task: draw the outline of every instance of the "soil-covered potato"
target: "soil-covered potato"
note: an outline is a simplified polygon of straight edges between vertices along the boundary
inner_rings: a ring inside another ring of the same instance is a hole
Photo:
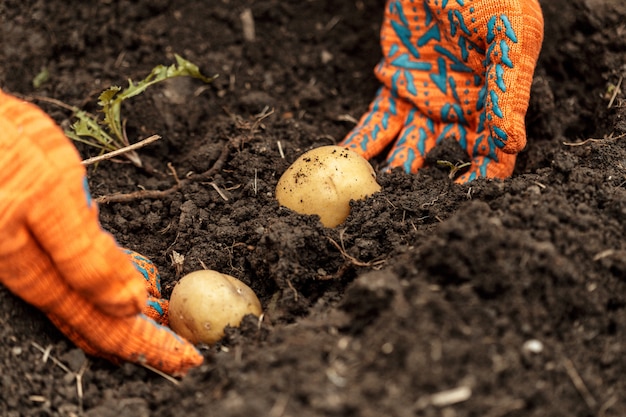
[[[315,148],[301,155],[283,174],[277,184],[276,191],[276,198],[280,204],[302,214],[314,214],[319,216],[323,225],[327,227],[335,227],[344,221],[350,213],[350,201],[362,199],[376,192],[380,191],[381,187],[376,181],[376,175],[368,161],[350,149],[332,145]]]
[[[171,295],[169,309],[169,325],[178,334],[193,343],[199,343],[214,344],[224,336],[224,330],[226,326],[237,327],[245,316],[249,314],[260,316],[262,312],[261,304],[254,292],[245,284],[232,276],[211,270],[199,270],[186,275],[176,284]]]

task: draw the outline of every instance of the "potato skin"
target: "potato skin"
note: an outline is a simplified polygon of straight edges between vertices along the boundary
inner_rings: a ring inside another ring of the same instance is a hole
[[[280,204],[301,214],[315,214],[319,216],[322,223],[325,227],[335,227],[344,221],[350,213],[350,201],[362,199],[376,192],[380,191],[381,187],[376,181],[376,175],[368,161],[352,150],[339,146],[332,145],[315,148],[301,155],[283,174],[277,184],[275,196]]]
[[[245,315],[250,314],[258,316],[262,315],[262,308],[260,302],[254,292],[245,284],[234,277],[211,270],[198,270],[182,277],[172,291],[169,307],[169,324],[173,331],[193,343],[214,344],[224,336],[224,330],[226,326],[237,327]]]

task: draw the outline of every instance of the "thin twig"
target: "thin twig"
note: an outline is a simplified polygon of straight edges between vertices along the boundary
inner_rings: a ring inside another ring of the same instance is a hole
[[[119,194],[114,194],[95,198],[95,201],[99,204],[117,203],[124,202],[129,202],[140,199],[160,199],[165,197],[173,193],[179,189],[178,184],[166,190],[142,190],[129,193]]]
[[[343,257],[350,261],[353,264],[357,266],[368,267],[370,266],[370,264],[365,262],[363,262],[348,254],[343,247],[338,244],[335,240],[330,237],[327,236],[327,239],[339,250]]]
[[[84,374],[87,370],[90,364],[89,359],[85,359],[79,371],[75,372],[72,371],[65,365],[59,360],[50,354],[52,348],[49,346],[48,348],[44,348],[35,342],[31,342],[31,345],[38,350],[43,354],[42,359],[44,363],[49,359],[58,367],[68,374],[73,376],[76,382],[76,388],[78,403],[78,407],[82,415],[83,409],[83,402],[84,392],[82,383],[82,379]]]
[[[23,99],[29,101],[39,101],[48,103],[65,109],[75,113],[80,110],[78,107],[72,106],[61,101],[53,98],[42,96],[19,96]]]
[[[617,395],[612,395],[600,408],[598,412],[598,417],[604,417],[606,416],[606,412],[611,408],[617,403],[618,397]]]
[[[212,181],[212,182],[207,183],[212,186],[219,195],[224,201],[229,201],[229,199],[225,194],[219,187],[216,183]]]
[[[82,379],[83,375],[88,368],[90,363],[88,359],[85,360],[78,373],[75,375],[77,387],[77,394],[79,405],[79,409],[82,414],[83,408],[83,394],[84,396],[83,390]]]
[[[265,106],[265,108],[259,114],[255,115],[256,120],[255,121],[252,126],[250,130],[252,134],[256,133],[257,130],[259,125],[261,124],[263,120],[274,114],[274,110],[272,107],[271,109],[267,106]]]
[[[612,107],[615,100],[620,91],[621,85],[623,81],[623,76],[620,76],[617,86],[615,88],[611,98],[607,106],[607,109],[610,109]]]
[[[608,249],[600,252],[593,257],[593,261],[596,262],[607,257],[609,257],[615,254],[616,251],[613,249]]]
[[[167,166],[170,171],[172,174],[175,180],[177,185],[180,186],[180,180],[176,171],[171,162],[168,162]]]
[[[99,204],[105,204],[112,203],[129,202],[140,199],[161,199],[177,191],[193,181],[201,181],[209,178],[221,170],[230,152],[230,145],[228,142],[223,148],[220,155],[212,167],[206,171],[200,174],[193,174],[184,179],[178,181],[177,184],[166,190],[142,190],[129,193],[108,195],[99,197],[94,200]]]
[[[568,146],[576,147],[578,146],[582,146],[589,143],[599,142],[603,142],[607,140],[605,139],[601,139],[589,138],[581,142],[563,142],[563,145]]]
[[[612,132],[610,135],[602,139],[592,138],[587,139],[581,142],[563,142],[563,145],[568,146],[582,146],[588,143],[599,142],[603,142],[611,140],[615,140],[620,139],[626,137],[626,133],[614,137]]]
[[[227,158],[230,153],[231,147],[231,143],[226,143],[223,147],[219,157],[210,169],[200,174],[195,174],[187,178],[197,181],[202,181],[207,180],[212,177],[215,173],[220,171],[225,163]]]
[[[85,166],[89,165],[116,157],[127,153],[143,147],[162,138],[158,135],[153,135],[138,142],[105,154],[83,160],[82,163]]]
[[[279,141],[278,139],[277,144],[279,152],[280,155],[282,159],[285,159],[285,155],[282,146],[280,139]]]
[[[258,189],[258,173],[256,168],[254,171],[254,178],[253,187],[255,196],[257,195]]]
[[[293,291],[294,295],[294,301],[298,302],[298,292],[293,285],[289,279],[287,279],[286,282],[290,289]]]
[[[268,413],[268,417],[282,417],[285,413],[285,411],[289,401],[289,396],[286,394],[282,394],[278,396],[278,397],[271,408]]]
[[[48,345],[44,353],[43,351],[42,362],[45,363],[46,363],[50,356],[50,354],[52,350],[52,345]]]
[[[31,342],[31,345],[41,352],[42,353],[43,353],[46,358],[46,359],[50,359],[54,364],[64,371],[69,374],[75,374],[71,370],[60,361],[50,354],[50,350],[44,348],[35,342]]]
[[[587,387],[584,381],[576,369],[572,361],[564,355],[562,360],[564,367],[574,386],[578,391],[581,396],[591,411],[595,411],[597,406],[597,402]]]
[[[254,42],[256,38],[255,35],[255,25],[254,18],[252,12],[250,8],[245,8],[240,14],[240,18],[242,26],[244,40],[248,42]]]
[[[327,235],[327,239],[339,250],[343,257],[350,261],[353,265],[357,266],[366,267],[378,267],[385,263],[385,260],[380,260],[376,261],[366,262],[361,261],[350,255],[349,255],[345,249],[343,239],[344,229],[340,233],[340,237],[341,245],[336,242],[336,241]]]
[[[337,16],[332,17],[329,22],[328,21],[324,28],[324,31],[328,32],[332,30],[341,20],[341,17]]]
[[[170,375],[167,374],[149,365],[145,364],[139,363],[139,365],[155,373],[175,385],[179,385],[180,383],[179,381]]]

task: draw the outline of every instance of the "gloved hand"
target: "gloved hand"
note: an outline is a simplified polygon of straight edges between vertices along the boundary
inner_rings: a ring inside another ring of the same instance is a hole
[[[159,325],[141,312],[145,309],[148,314],[146,283],[137,269],[144,265],[132,262],[129,255],[119,248],[111,235],[101,229],[98,219],[98,211],[88,192],[84,169],[80,163],[79,155],[59,127],[37,107],[0,92],[0,217],[0,282],[18,296],[43,311],[58,328],[87,353],[106,358],[114,362],[127,361],[144,363],[173,375],[181,375],[202,363],[203,358],[193,346],[165,327]],[[161,296],[154,290],[152,296]]]
[[[517,154],[526,145],[525,120],[533,74],[543,38],[543,18],[538,0],[388,0],[380,37],[384,57],[374,71],[383,84],[368,111],[342,143],[370,159],[392,145],[386,161],[389,168],[402,167],[407,172],[415,172],[424,166],[426,154],[445,137],[454,137],[471,158],[471,167],[457,182],[468,182],[479,176],[505,178],[512,174]]]

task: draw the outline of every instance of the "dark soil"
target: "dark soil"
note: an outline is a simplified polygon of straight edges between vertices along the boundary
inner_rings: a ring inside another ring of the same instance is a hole
[[[412,176],[397,172],[378,175],[384,191],[353,206],[352,215],[337,229],[324,229],[316,218],[298,215],[278,206],[273,197],[275,183],[290,163],[306,149],[337,142],[353,127],[346,115],[359,118],[378,86],[371,70],[379,59],[378,30],[384,5],[382,0],[243,1],[123,0],[118,1],[4,0],[0,5],[2,36],[0,88],[25,97],[45,96],[95,112],[98,93],[109,86],[143,78],[156,64],[173,64],[175,52],[199,65],[205,74],[220,74],[212,85],[185,78],[159,85],[124,106],[128,133],[133,141],[158,133],[163,139],[139,151],[147,168],[109,161],[88,170],[94,197],[146,190],[168,190],[161,196],[100,204],[102,224],[122,245],[149,256],[160,268],[167,296],[180,275],[171,259],[175,252],[185,257],[182,274],[206,267],[228,273],[248,283],[259,295],[266,313],[261,324],[251,318],[217,345],[203,350],[206,361],[177,385],[136,365],[114,366],[103,360],[85,357],[37,311],[0,288],[0,416],[269,416],[626,416],[626,81],[616,93],[615,87],[626,75],[626,3],[620,0],[543,0],[547,36],[535,77],[528,118],[528,146],[519,158],[514,178],[504,181],[478,180],[468,185],[454,185],[444,168],[435,166]],[[249,7],[256,22],[256,41],[245,41],[240,14]],[[65,127],[71,120],[68,111],[40,100],[36,102]],[[450,143],[431,158],[457,161],[458,150]],[[50,73],[47,82],[34,89],[32,81],[44,69]],[[98,152],[80,145],[84,158]],[[193,174],[178,190],[172,169],[181,181]]]

